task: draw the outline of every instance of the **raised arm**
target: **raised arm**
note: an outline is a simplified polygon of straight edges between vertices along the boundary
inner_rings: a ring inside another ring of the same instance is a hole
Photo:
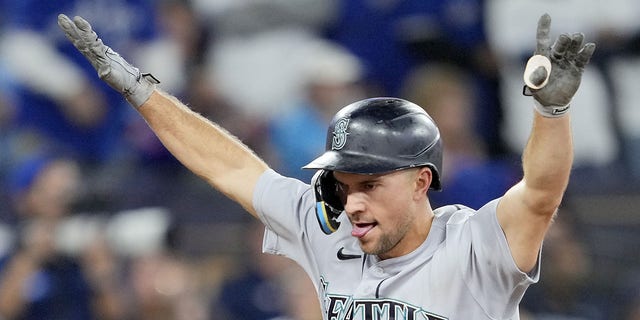
[[[167,148],[180,162],[197,175],[202,178],[215,188],[239,204],[252,215],[256,216],[252,203],[252,198],[254,187],[260,175],[269,167],[240,141],[221,127],[213,123],[191,110],[172,96],[156,89],[147,101],[138,109],[149,125]]]
[[[584,67],[588,62],[595,49],[595,45],[591,43],[583,45],[584,36],[580,33],[560,35],[551,47],[549,36],[551,18],[546,14],[540,18],[537,33],[537,46],[535,54],[528,64],[525,73],[526,93],[533,96],[535,111],[531,133],[523,154],[523,179],[508,191],[500,201],[497,212],[499,222],[504,231],[516,264],[522,271],[529,271],[535,266],[542,241],[555,213],[560,205],[569,181],[573,158],[573,150],[569,110],[571,99],[578,89]]]
[[[132,106],[136,108],[169,151],[184,165],[215,188],[237,202],[252,215],[256,216],[252,203],[252,196],[255,185],[260,175],[268,168],[265,163],[235,137],[222,128],[194,112],[171,95],[156,89],[157,80],[151,74],[143,74],[110,48],[102,43],[87,21],[77,16],[72,20],[64,15],[59,15],[58,23],[68,38],[74,45],[91,63],[97,71],[99,76],[112,87],[123,95]]]

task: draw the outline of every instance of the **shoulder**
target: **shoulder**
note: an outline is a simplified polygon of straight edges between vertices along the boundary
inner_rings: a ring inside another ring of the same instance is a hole
[[[455,204],[447,205],[439,207],[434,210],[434,214],[438,217],[452,217],[456,215],[473,215],[488,212],[495,212],[497,208],[497,204],[501,198],[497,198],[490,201],[483,205],[477,210],[465,205],[459,204]]]
[[[312,190],[310,185],[297,179],[281,175],[272,169],[268,169],[260,176],[256,184],[253,197],[254,206],[256,209],[261,202],[272,204],[275,202],[285,202],[296,201],[312,197]]]
[[[267,189],[274,187],[289,188],[298,189],[302,192],[305,192],[311,190],[311,188],[309,184],[301,181],[301,180],[283,175],[279,173],[272,169],[266,169],[258,179],[256,185],[256,189]]]
[[[481,224],[498,225],[497,220],[496,212],[499,199],[495,199],[487,203],[477,210],[460,204],[448,205],[434,209],[435,221],[450,227],[465,225],[469,224],[471,221],[474,224]]]
[[[473,212],[474,210],[466,206],[459,204],[451,204],[453,205],[448,205],[440,207],[434,210],[434,215],[438,218],[446,218],[451,216],[455,213],[459,211],[471,211]]]
[[[449,225],[450,224],[458,224],[465,221],[470,216],[474,214],[475,210],[463,205],[459,204],[453,204],[440,207],[434,210],[435,221]]]
[[[284,176],[271,169],[267,169],[259,178],[253,192],[253,206],[261,220],[270,228],[280,229],[275,227],[274,223],[287,225],[291,228],[295,227],[290,223],[304,224],[306,217],[312,213],[314,209],[314,197],[311,186],[297,179]],[[292,217],[297,217],[297,219],[292,219]]]

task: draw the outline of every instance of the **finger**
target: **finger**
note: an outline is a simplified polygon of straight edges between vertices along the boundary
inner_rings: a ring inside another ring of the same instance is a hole
[[[69,17],[63,14],[59,14],[58,17],[58,24],[64,31],[68,30],[73,27],[72,26],[73,24],[69,18]]]
[[[575,33],[571,35],[571,41],[568,47],[566,55],[568,59],[573,60],[573,59],[578,53],[583,46],[584,38],[584,34],[580,33]]]
[[[88,21],[79,16],[75,16],[73,20],[74,23],[83,39],[87,41],[93,41],[97,39],[97,37],[96,33],[92,30],[91,26]]]
[[[69,39],[72,44],[82,53],[86,55],[88,51],[88,46],[86,42],[81,35],[76,25],[70,18],[63,14],[58,15],[58,24],[64,32],[67,39]]]
[[[79,16],[74,16],[73,23],[81,39],[84,43],[84,48],[80,50],[88,56],[91,56],[90,60],[94,63],[99,62],[106,58],[105,53],[106,49],[102,42],[96,33],[92,28],[88,21]],[[99,66],[93,65],[97,68]]]
[[[576,58],[575,63],[576,66],[580,68],[584,67],[590,60],[595,50],[596,46],[594,43],[587,43],[582,50],[579,51]]]
[[[557,59],[561,59],[565,54],[566,53],[571,42],[571,38],[566,34],[561,34],[556,40],[552,48],[552,54],[551,52],[552,57],[556,58]]]
[[[75,42],[79,37],[75,24],[65,15],[64,14],[60,14],[59,16],[58,14],[58,23],[59,27],[63,30],[68,39],[72,41],[73,42]]]
[[[91,27],[88,21],[79,16],[75,16],[73,20],[74,24],[81,30],[86,31],[91,31]]]
[[[550,31],[551,17],[546,13],[541,16],[538,22],[537,32],[536,37],[537,43],[536,50],[535,54],[547,55],[549,50],[550,44],[550,36],[549,38]]]

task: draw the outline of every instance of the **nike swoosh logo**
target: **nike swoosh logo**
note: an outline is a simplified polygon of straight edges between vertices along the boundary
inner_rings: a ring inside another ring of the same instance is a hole
[[[342,247],[338,250],[337,254],[337,258],[340,260],[345,260],[356,259],[361,258],[361,255],[343,253],[344,247]]]

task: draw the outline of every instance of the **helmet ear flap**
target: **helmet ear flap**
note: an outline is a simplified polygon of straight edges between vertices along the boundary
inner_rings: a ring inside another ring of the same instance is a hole
[[[336,231],[341,224],[337,220],[344,209],[344,206],[340,197],[339,193],[337,180],[333,176],[332,172],[327,170],[318,170],[311,181],[314,192],[316,203],[315,211],[320,227],[325,234],[330,234]]]

